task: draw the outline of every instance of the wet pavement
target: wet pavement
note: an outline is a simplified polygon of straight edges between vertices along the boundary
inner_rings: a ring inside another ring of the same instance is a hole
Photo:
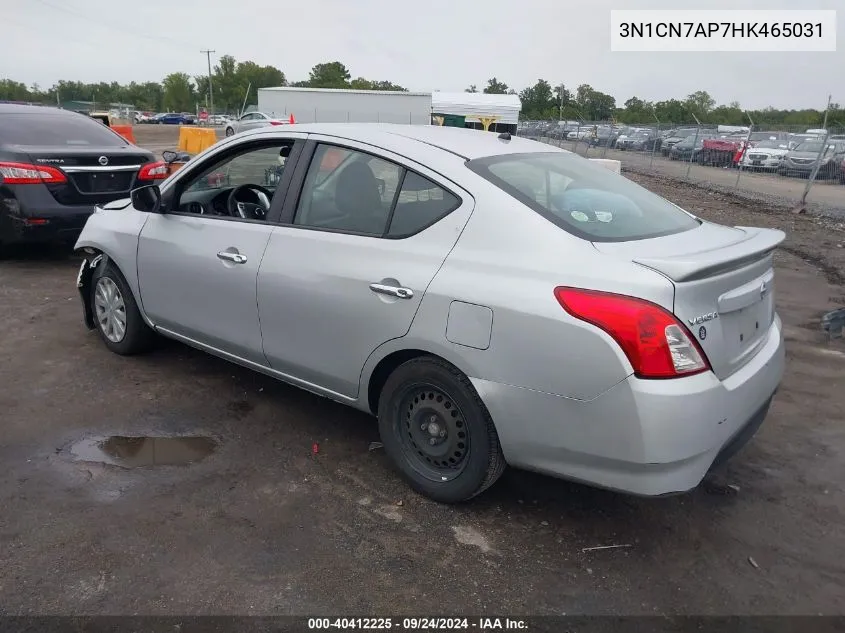
[[[189,465],[198,462],[214,452],[218,444],[212,439],[203,437],[139,437],[111,436],[104,438],[88,438],[75,443],[70,447],[69,451],[75,461],[107,464],[124,468],[135,468],[157,466]]]
[[[695,190],[646,180],[649,185],[701,215],[734,224],[779,226],[790,232],[786,249],[776,254],[778,308],[787,328],[788,364],[786,379],[758,436],[706,484],[690,494],[660,499],[640,499],[510,470],[495,487],[469,505],[442,506],[411,493],[388,465],[372,418],[175,343],[165,343],[148,355],[124,359],[108,352],[94,333],[84,330],[74,283],[78,261],[64,253],[30,251],[0,263],[0,494],[0,614],[441,614],[468,613],[533,614],[808,614],[845,612],[845,528],[845,429],[841,423],[845,409],[845,342],[828,339],[818,326],[821,315],[845,303],[841,284],[843,228],[802,216],[762,213]]]

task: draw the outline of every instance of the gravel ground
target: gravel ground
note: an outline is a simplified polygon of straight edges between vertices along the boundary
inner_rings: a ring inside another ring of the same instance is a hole
[[[138,359],[114,356],[84,326],[74,284],[78,260],[64,252],[30,251],[0,262],[0,314],[6,333],[0,340],[0,614],[456,614],[845,614],[845,528],[845,433],[843,429],[845,344],[828,340],[819,330],[820,315],[844,303],[845,230],[836,220],[786,213],[665,179],[631,175],[637,181],[707,219],[733,224],[785,229],[789,240],[776,255],[778,309],[787,329],[788,371],[768,418],[756,438],[697,491],[671,498],[638,499],[512,470],[473,504],[445,507],[415,495],[394,475],[381,451],[368,449],[378,432],[371,418],[174,343]],[[73,447],[92,436],[198,435],[215,439],[218,449],[193,465],[130,469],[74,459]],[[584,548],[615,544],[630,547],[586,552]]]

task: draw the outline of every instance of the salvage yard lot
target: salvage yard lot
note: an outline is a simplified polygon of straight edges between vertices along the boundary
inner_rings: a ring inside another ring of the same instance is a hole
[[[845,303],[845,227],[838,222],[754,207],[662,178],[631,177],[707,220],[781,228],[789,237],[776,256],[776,294],[787,340],[787,373],[768,417],[757,437],[707,483],[688,495],[656,499],[638,499],[525,473],[509,471],[495,487],[470,504],[448,508],[413,494],[392,472],[382,451],[368,448],[378,437],[374,419],[172,342],[144,357],[122,358],[108,352],[94,333],[84,330],[74,282],[79,260],[65,252],[23,251],[0,263],[0,385],[0,614],[336,614],[353,615],[489,613],[508,614],[788,614],[843,613],[845,518],[845,389],[845,345],[820,333],[819,316]],[[193,464],[127,470],[101,463],[75,460],[72,448],[87,437],[185,435],[212,437],[219,445],[210,456]],[[158,153],[172,146],[165,138],[140,141]],[[585,552],[584,548],[605,545],[629,547]]]

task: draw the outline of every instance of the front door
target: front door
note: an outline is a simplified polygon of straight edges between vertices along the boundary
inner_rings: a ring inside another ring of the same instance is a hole
[[[265,354],[273,369],[348,398],[357,396],[360,373],[369,355],[384,342],[407,334],[427,287],[458,238],[472,211],[474,201],[467,193],[423,167],[386,152],[372,153],[373,149],[350,141],[339,145],[309,140],[302,157],[312,156],[295,207],[285,208],[287,225],[274,229],[258,276],[258,295]]]
[[[164,193],[165,212],[151,215],[141,232],[138,251],[138,274],[141,300],[146,313],[157,327],[256,363],[265,364],[257,306],[256,283],[258,270],[273,228],[270,214],[280,206],[286,181],[282,176],[296,141],[279,139],[236,144],[234,148],[212,156],[179,179],[171,190]]]

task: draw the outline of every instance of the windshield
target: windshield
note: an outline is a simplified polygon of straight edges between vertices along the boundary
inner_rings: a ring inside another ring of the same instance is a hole
[[[54,113],[47,111],[43,113],[13,114],[0,114],[0,143],[13,145],[87,147],[118,147],[128,145],[127,141],[100,122],[84,115],[74,115],[66,113]]]
[[[821,150],[823,146],[822,142],[813,141],[811,142],[804,142],[799,145],[795,148],[795,151],[802,152],[810,152],[817,153]]]
[[[513,154],[471,160],[466,164],[469,168],[564,230],[591,241],[627,241],[657,237],[690,230],[700,225],[697,220],[676,206],[620,175],[615,174],[585,158],[566,152]]]
[[[786,141],[770,140],[766,140],[760,142],[756,144],[755,148],[772,149],[786,149],[787,145]]]

